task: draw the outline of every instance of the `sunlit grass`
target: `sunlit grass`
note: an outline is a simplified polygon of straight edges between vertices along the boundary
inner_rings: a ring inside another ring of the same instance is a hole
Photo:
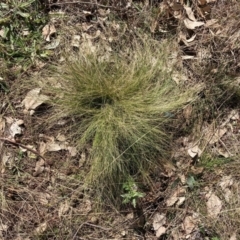
[[[169,137],[165,129],[168,121],[173,112],[182,108],[184,104],[192,100],[197,91],[197,87],[187,91],[177,86],[171,78],[171,72],[168,68],[168,54],[169,46],[155,43],[148,44],[144,43],[135,45],[127,56],[114,56],[108,61],[100,61],[96,55],[80,55],[76,61],[69,61],[63,68],[59,78],[62,87],[56,91],[60,97],[56,100],[57,117],[68,116],[73,118],[72,131],[77,139],[79,148],[83,149],[87,144],[91,143],[90,162],[91,167],[86,182],[97,191],[100,198],[104,197],[114,201],[120,197],[123,183],[131,176],[137,176],[145,178],[153,167],[160,164],[162,160],[166,158],[168,154]]]

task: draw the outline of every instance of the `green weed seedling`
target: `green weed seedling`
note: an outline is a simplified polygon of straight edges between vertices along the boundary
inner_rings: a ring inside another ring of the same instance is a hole
[[[136,208],[137,200],[140,198],[144,197],[145,194],[138,191],[138,188],[136,184],[133,180],[134,179],[129,179],[129,181],[123,184],[123,188],[126,193],[121,195],[121,196],[124,200],[123,201],[124,204],[130,203],[132,204],[134,208]]]
[[[193,187],[197,187],[199,184],[196,180],[194,176],[193,175],[189,175],[187,178],[187,181],[186,182],[189,188],[192,190],[195,188]]]

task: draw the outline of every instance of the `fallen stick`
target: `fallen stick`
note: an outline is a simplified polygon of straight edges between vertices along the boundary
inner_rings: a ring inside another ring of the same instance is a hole
[[[0,140],[4,142],[7,142],[16,146],[19,146],[35,154],[41,158],[46,162],[47,162],[45,158],[38,152],[36,150],[32,149],[31,148],[27,146],[22,144],[10,139],[6,138],[0,137]]]

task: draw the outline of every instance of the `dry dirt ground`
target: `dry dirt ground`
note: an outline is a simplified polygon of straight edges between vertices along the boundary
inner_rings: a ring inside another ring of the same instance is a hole
[[[4,56],[0,60],[1,67],[0,78],[0,189],[0,239],[9,240],[54,239],[64,240],[71,239],[164,239],[235,240],[240,239],[240,169],[239,152],[240,138],[239,87],[240,1],[210,0],[175,1],[171,0],[155,1],[78,1],[45,1],[43,11],[48,19],[40,31],[43,42],[43,47],[49,55],[47,59],[37,58],[28,69],[21,69],[22,65],[6,64]],[[57,81],[51,75],[51,66],[64,64],[65,55],[73,55],[78,51],[94,51],[99,48],[107,55],[118,45],[128,47],[132,38],[136,38],[141,32],[158,41],[174,38],[174,45],[169,54],[175,60],[180,73],[175,73],[173,79],[178,84],[186,81],[186,85],[200,83],[204,84],[204,89],[199,95],[201,100],[183,109],[176,118],[172,131],[173,139],[171,157],[162,169],[158,169],[151,175],[152,183],[151,188],[142,189],[146,196],[139,199],[137,209],[128,204],[119,209],[107,205],[102,209],[95,209],[92,189],[83,189],[84,177],[88,168],[87,152],[78,152],[74,143],[71,139],[64,119],[54,124],[47,124],[53,108],[49,102],[52,96],[44,92],[45,84],[58,85]]]

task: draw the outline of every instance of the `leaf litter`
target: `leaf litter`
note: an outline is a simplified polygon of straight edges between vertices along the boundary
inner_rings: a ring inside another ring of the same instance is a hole
[[[216,20],[212,19],[203,22],[196,14],[191,7],[187,7],[183,5],[183,1],[179,1],[179,3],[173,5],[172,8],[174,8],[176,18],[184,21],[184,27],[187,29],[193,30],[194,34],[192,35],[188,35],[184,32],[182,37],[182,40],[186,46],[190,46],[195,43],[199,43],[198,38],[198,32],[202,26],[213,29],[218,27]],[[199,150],[202,151],[201,145],[196,144],[197,148],[196,149],[192,148],[189,144],[184,150],[186,154],[188,146],[191,151],[191,155],[184,154],[185,159],[181,160],[177,159],[177,165],[174,170],[170,169],[168,174],[164,176],[170,184],[176,180],[176,175],[179,177],[182,185],[186,186],[188,178],[187,174],[191,170],[192,172],[193,163],[192,158],[200,157]],[[66,150],[73,156],[77,156],[77,151],[75,147],[70,147],[65,138],[56,136],[49,139],[41,139],[41,144],[46,144],[41,151],[44,155],[48,153],[46,152]],[[197,229],[197,223],[196,216],[187,212],[187,216],[182,216],[179,232],[174,239],[192,239],[190,235]],[[223,204],[220,204],[221,201],[217,193],[213,194],[208,193],[205,197],[206,207],[211,218],[216,218],[220,213],[223,208]],[[211,132],[212,140],[210,136],[205,135],[205,140],[210,142],[211,145],[215,145],[221,141],[227,136],[229,129],[227,125],[231,120],[236,121],[240,118],[238,117],[234,120],[235,116],[224,125],[219,127],[220,131],[215,131],[214,127],[210,127],[206,130]],[[96,51],[96,48],[93,40],[102,38],[101,33],[95,31],[95,34],[89,34],[82,37],[72,44],[72,47],[83,48],[92,52]],[[183,204],[182,209],[184,209],[184,203],[187,199],[188,190],[179,194],[179,190],[173,189],[168,198],[164,196],[165,203],[171,207],[169,209],[174,206],[179,207]],[[223,177],[218,184],[219,188],[223,191],[225,195],[223,195],[226,201],[228,193],[233,185],[233,177]],[[155,232],[159,230],[158,234],[161,236],[166,233],[166,228],[170,229],[166,224],[168,221],[166,213],[159,211],[158,216],[165,215],[165,223],[161,225],[161,221],[158,222],[154,214],[155,228],[153,225]],[[68,203],[63,202],[59,206],[58,217],[64,218],[68,211]],[[52,33],[50,27],[48,26],[42,36],[50,41],[54,40],[50,38],[54,35],[54,29]],[[34,106],[34,102],[30,104],[28,110],[24,103],[24,107],[28,113],[33,114],[35,109],[46,101],[48,101],[48,98],[38,105]],[[44,221],[39,223],[39,224],[35,231],[41,234],[46,230],[47,225]],[[195,57],[191,55],[185,55],[180,58],[189,61],[196,61]],[[94,33],[95,24],[92,20],[91,23],[86,26],[85,31],[93,30]],[[91,212],[91,201],[83,203],[83,208],[90,208],[84,214]],[[39,169],[44,166],[44,161],[38,160]],[[49,204],[49,196],[45,196],[45,205]],[[200,2],[204,2],[204,4],[217,2],[212,0],[210,1],[197,1]],[[232,233],[231,240],[237,239],[236,233]],[[13,136],[24,133],[16,130]],[[92,15],[92,11],[86,11],[84,15]],[[187,18],[184,18],[182,11],[186,11]],[[27,146],[35,149],[35,143]],[[128,237],[128,232],[125,230],[124,238]],[[178,85],[181,80],[179,81],[176,76],[176,82]],[[83,153],[82,159],[87,160]],[[105,13],[99,13],[103,18]],[[55,49],[57,45],[55,45],[50,49]],[[174,229],[180,226],[175,225]],[[109,38],[114,39],[114,35]],[[38,93],[36,99],[39,98]],[[203,11],[203,16],[206,16]],[[74,34],[72,38],[73,40],[75,35]],[[154,30],[157,31],[156,26]],[[63,173],[56,173],[60,175]],[[63,180],[66,177],[65,174]]]
[[[30,115],[32,115],[36,112],[34,110],[38,107],[44,103],[49,100],[49,97],[43,94],[41,94],[41,88],[35,88],[28,92],[26,96],[22,102],[22,106],[23,105],[25,109],[25,113],[30,113]]]

